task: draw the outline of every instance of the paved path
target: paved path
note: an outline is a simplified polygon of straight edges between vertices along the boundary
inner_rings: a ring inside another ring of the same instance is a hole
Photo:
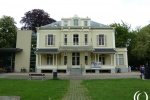
[[[67,93],[62,100],[90,100],[90,97],[88,97],[86,88],[81,84],[82,82],[82,80],[70,80],[70,86]]]

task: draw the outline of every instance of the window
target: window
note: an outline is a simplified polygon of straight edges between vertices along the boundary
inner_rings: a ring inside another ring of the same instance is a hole
[[[85,56],[85,65],[88,65],[88,56]]]
[[[64,65],[67,65],[67,56],[64,56]]]
[[[74,19],[74,26],[78,26],[78,19]]]
[[[68,21],[66,20],[64,20],[64,26],[68,26]]]
[[[53,55],[47,55],[47,65],[53,65]]]
[[[105,35],[101,34],[99,36],[98,34],[97,40],[97,44],[100,45],[105,45],[104,41],[105,43],[105,39],[104,36]]]
[[[65,34],[64,37],[64,45],[67,45],[67,34]]]
[[[55,45],[55,36],[53,35],[49,35],[51,34],[48,35],[46,41],[47,39],[46,43],[47,41],[47,45]]]
[[[72,53],[72,65],[80,65],[80,54],[78,53]]]
[[[88,34],[85,34],[85,45],[89,44],[88,43]]]
[[[88,21],[84,21],[84,26],[88,26]]]
[[[79,35],[78,34],[74,34],[73,37],[73,43],[74,45],[78,45],[79,43]]]
[[[119,54],[117,55],[116,56],[116,64],[119,65],[124,65],[124,58],[123,54]]]
[[[99,63],[100,61],[102,65],[105,65],[105,57],[101,55],[99,55]]]

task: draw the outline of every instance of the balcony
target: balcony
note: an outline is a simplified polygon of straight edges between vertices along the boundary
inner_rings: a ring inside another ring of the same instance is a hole
[[[93,48],[92,43],[78,42],[79,43],[72,42],[69,42],[65,43],[60,43],[59,50],[60,51],[93,51]]]

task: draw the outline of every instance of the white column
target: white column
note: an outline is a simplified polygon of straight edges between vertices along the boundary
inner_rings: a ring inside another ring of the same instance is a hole
[[[57,53],[56,55],[56,67],[57,65]]]
[[[116,57],[114,53],[114,65],[116,68]]]
[[[39,64],[39,58],[38,60],[39,55],[37,53],[36,56],[36,68]]]
[[[42,58],[40,53],[40,67],[42,63]]]
[[[110,54],[111,60],[111,65],[113,65],[113,54]]]

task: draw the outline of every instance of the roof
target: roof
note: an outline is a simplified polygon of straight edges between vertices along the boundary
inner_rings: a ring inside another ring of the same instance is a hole
[[[58,53],[58,49],[50,48],[52,49],[37,49],[36,52],[39,53]]]
[[[90,27],[92,29],[96,28],[96,29],[100,28],[104,29],[102,28],[107,28],[107,29],[112,27],[99,23],[94,21],[90,21],[90,26],[84,26],[86,27],[82,26],[66,26],[68,27],[63,26],[63,28],[69,28],[67,27],[74,28],[78,28],[76,29],[84,27],[85,28],[89,28]],[[61,21],[56,21],[58,22],[54,22],[50,24],[43,26],[42,26],[38,29],[42,29],[40,30],[45,29],[61,29],[62,28],[61,25]]]
[[[22,49],[18,48],[0,48],[0,52],[3,53],[14,53],[22,51]]]
[[[93,52],[96,53],[115,53],[116,51],[112,48],[95,48]]]

